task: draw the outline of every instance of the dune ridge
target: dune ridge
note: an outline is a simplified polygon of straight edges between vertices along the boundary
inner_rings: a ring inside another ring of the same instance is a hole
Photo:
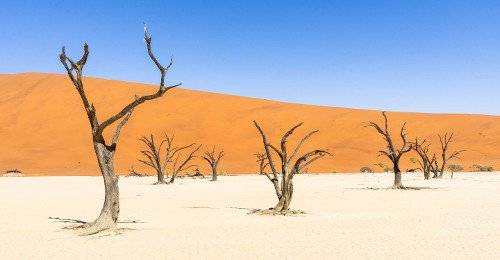
[[[155,134],[158,138],[165,133],[174,134],[179,145],[194,142],[203,144],[203,150],[211,149],[214,144],[228,154],[220,164],[220,169],[232,174],[257,173],[258,169],[254,153],[262,150],[262,142],[251,120],[257,120],[272,141],[276,143],[283,133],[296,123],[305,122],[290,140],[290,145],[312,130],[319,129],[320,133],[304,146],[303,151],[313,148],[328,148],[334,156],[320,160],[316,165],[310,167],[309,172],[358,172],[363,165],[381,171],[375,164],[381,162],[388,164],[388,160],[377,156],[377,151],[384,147],[383,139],[371,129],[364,127],[368,121],[381,122],[382,118],[379,111],[295,104],[184,89],[180,88],[168,91],[164,97],[147,103],[137,108],[127,125],[123,128],[115,160],[117,174],[124,175],[132,164],[137,171],[153,173],[137,162],[142,145],[137,139],[142,135]],[[0,156],[0,172],[10,169],[21,169],[25,175],[100,175],[92,148],[90,129],[80,99],[66,75],[37,73],[0,75]],[[450,149],[467,149],[460,160],[453,160],[450,164],[461,164],[467,171],[472,164],[490,165],[500,168],[500,117],[483,115],[403,113],[388,113],[392,128],[395,134],[406,120],[410,139],[416,137],[430,139],[435,151],[439,148],[437,133],[454,132],[456,137]],[[133,99],[134,94],[147,94],[155,91],[151,85],[93,78],[85,78],[85,85],[89,99],[95,104],[98,116],[101,121],[112,115]],[[403,169],[419,167],[410,161],[411,157],[419,157],[413,153],[405,157],[402,163]],[[210,168],[201,160],[197,160],[200,170],[206,174]]]

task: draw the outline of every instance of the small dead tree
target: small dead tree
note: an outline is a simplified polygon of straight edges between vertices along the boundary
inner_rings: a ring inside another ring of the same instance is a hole
[[[400,149],[396,149],[389,131],[388,126],[388,121],[385,110],[382,114],[385,122],[383,130],[376,122],[370,122],[368,127],[372,127],[376,129],[378,133],[382,135],[384,139],[387,143],[387,150],[383,150],[379,151],[380,155],[383,155],[389,158],[393,164],[393,169],[395,177],[394,180],[394,184],[389,188],[396,189],[407,189],[402,183],[401,176],[401,171],[399,167],[399,162],[401,158],[405,153],[409,152],[412,148],[412,144],[408,142],[407,143],[405,130],[406,124],[405,122],[402,127],[400,132],[400,136],[402,140],[402,144]]]
[[[177,155],[174,161],[172,168],[172,175],[170,179],[167,184],[173,184],[179,172],[183,171],[196,166],[198,166],[194,164],[190,164],[188,163],[198,156],[194,155],[201,147],[203,145],[200,145],[195,149],[183,160],[179,160],[180,158],[180,153],[177,153]],[[187,147],[190,147],[195,144],[192,144]]]
[[[433,177],[431,178],[438,178],[439,172],[439,167],[438,163],[437,156],[436,154],[433,154],[433,156],[430,160],[429,170],[433,173]]]
[[[460,159],[459,155],[466,150],[461,150],[453,152],[452,154],[448,156],[447,154],[449,146],[449,145],[452,141],[453,135],[455,134],[451,133],[449,136],[447,132],[443,137],[440,135],[438,135],[440,141],[442,154],[441,152],[442,162],[442,164],[439,170],[439,174],[436,178],[442,178],[444,173],[445,168],[448,161],[454,158],[456,158]]]
[[[139,140],[145,144],[148,148],[148,150],[144,150],[140,152],[148,159],[144,160],[139,159],[138,161],[152,168],[156,171],[157,175],[157,181],[154,185],[161,184],[168,184],[165,180],[165,173],[167,178],[168,178],[167,168],[168,164],[172,162],[172,158],[181,151],[195,145],[194,143],[186,146],[180,147],[174,147],[173,144],[174,139],[174,135],[169,136],[165,133],[165,139],[161,141],[159,145],[155,143],[154,137],[151,133],[150,138],[142,136]],[[161,156],[163,144],[166,144],[165,153],[164,157]]]
[[[84,45],[84,53],[82,57],[79,61],[75,62],[66,55],[64,46],[60,55],[60,60],[77,91],[81,99],[91,126],[93,146],[104,181],[105,191],[105,197],[102,209],[98,218],[94,221],[79,227],[88,229],[83,234],[94,234],[109,229],[115,229],[120,209],[119,202],[118,176],[115,175],[114,168],[114,156],[116,151],[117,143],[122,127],[126,124],[135,108],[146,101],[155,99],[161,97],[167,91],[180,85],[165,86],[164,82],[165,76],[172,64],[172,59],[166,68],[161,65],[155,57],[151,49],[151,39],[147,34],[147,30],[144,26],[144,38],[146,43],[149,56],[161,72],[161,78],[159,88],[156,93],[139,97],[127,105],[120,111],[106,120],[99,122],[96,112],[95,106],[89,101],[85,92],[82,76],[83,69],[86,63],[89,53],[89,49],[87,44]],[[105,129],[117,122],[122,119],[117,125],[110,143],[106,141],[103,135]]]
[[[291,154],[288,153],[287,144],[288,137],[293,134],[294,131],[304,123],[301,123],[293,127],[282,136],[280,149],[276,147],[267,141],[267,137],[262,129],[256,121],[253,121],[261,135],[265,151],[265,154],[257,153],[258,161],[260,164],[260,173],[266,175],[275,187],[276,194],[278,198],[278,203],[275,207],[270,209],[272,213],[285,214],[289,209],[293,193],[293,179],[294,175],[302,171],[304,168],[325,155],[332,155],[326,150],[314,150],[306,153],[294,160],[298,152],[305,141],[315,134],[319,132],[318,130],[313,131],[308,134],[300,141]],[[272,157],[271,150],[275,151],[281,162],[281,182],[278,177],[279,173],[275,165]],[[270,166],[271,174],[267,173],[265,170],[266,166]]]
[[[418,141],[418,138],[416,138],[414,143],[413,144],[413,149],[417,152],[421,159],[417,160],[424,174],[424,179],[428,180],[430,177],[430,173],[432,165],[432,163],[428,156],[430,144],[426,144],[427,140],[425,139],[421,142]]]
[[[212,181],[217,181],[217,171],[218,165],[221,159],[225,154],[224,155],[224,151],[220,151],[216,157],[215,149],[215,145],[211,151],[206,151],[205,154],[202,158],[208,162],[211,167],[212,171]]]
[[[144,160],[138,159],[138,161],[156,170],[157,176],[157,182],[154,184],[166,184],[164,177],[164,170],[162,166],[161,154],[161,150],[165,140],[161,141],[158,147],[157,146],[154,139],[154,137],[151,133],[150,138],[142,136],[139,140],[145,144],[148,148],[148,150],[142,150],[141,153],[149,160]]]

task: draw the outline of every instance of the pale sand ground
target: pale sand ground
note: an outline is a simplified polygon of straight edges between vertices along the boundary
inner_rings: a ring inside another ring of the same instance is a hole
[[[500,174],[457,173],[454,180],[447,179],[423,181],[420,174],[404,174],[404,183],[410,186],[424,186],[436,189],[414,190],[374,190],[364,189],[390,186],[392,178],[391,174],[372,174],[304,175],[296,176],[292,208],[306,210],[308,215],[291,217],[279,217],[248,215],[246,208],[266,208],[276,204],[272,186],[264,176],[228,176],[215,183],[204,180],[181,179],[173,186],[153,186],[154,178],[121,178],[121,208],[120,227],[136,229],[114,236],[79,237],[74,232],[60,229],[68,224],[49,219],[54,217],[92,221],[99,212],[104,191],[100,177],[46,177],[0,178],[0,259],[52,258],[63,259],[102,259],[106,258],[139,259],[180,259],[199,258],[222,259],[287,259],[378,258],[487,259],[500,258]],[[135,220],[140,223],[128,223]]]

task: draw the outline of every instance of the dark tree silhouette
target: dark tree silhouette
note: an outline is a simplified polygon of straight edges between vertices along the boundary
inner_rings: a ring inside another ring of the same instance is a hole
[[[464,152],[465,152],[465,150],[461,150],[453,152],[449,156],[447,155],[448,151],[449,145],[452,141],[453,135],[455,134],[451,133],[449,136],[447,132],[444,136],[438,135],[440,141],[442,154],[441,152],[442,163],[441,166],[439,170],[439,174],[436,178],[442,178],[444,173],[445,168],[448,161],[454,158],[460,159],[459,155]]]
[[[203,159],[207,161],[211,167],[212,171],[212,181],[217,181],[217,171],[218,165],[221,159],[225,154],[224,155],[224,151],[220,151],[217,156],[215,150],[215,149],[215,145],[211,151],[207,151],[205,152],[205,156],[203,156]]]
[[[140,162],[152,168],[156,171],[157,175],[157,182],[154,184],[168,184],[165,180],[165,174],[168,179],[167,167],[172,161],[175,156],[181,151],[195,145],[195,143],[186,146],[180,147],[174,147],[173,144],[174,139],[174,135],[169,136],[165,133],[165,139],[160,142],[159,146],[155,143],[153,135],[151,133],[150,138],[144,136],[139,139],[142,142],[149,148],[140,152],[148,159],[144,160],[139,159]],[[165,153],[164,157],[161,156],[163,144],[166,144]]]
[[[151,49],[151,37],[148,37],[146,27],[144,27],[144,38],[146,43],[149,56],[161,72],[161,78],[159,88],[156,93],[139,97],[127,105],[121,111],[100,123],[96,113],[96,108],[88,99],[86,95],[82,78],[82,73],[89,54],[89,49],[87,44],[84,45],[84,53],[82,57],[79,61],[75,62],[66,55],[64,46],[60,55],[60,60],[77,91],[81,99],[91,126],[93,146],[104,182],[105,190],[105,197],[100,216],[94,221],[78,227],[82,228],[86,228],[84,234],[94,234],[109,229],[115,229],[120,209],[119,202],[118,176],[115,175],[114,168],[114,158],[121,129],[126,124],[135,108],[146,101],[155,99],[161,97],[167,91],[180,85],[165,86],[164,83],[165,76],[172,64],[172,58],[166,68],[161,65],[155,57]],[[110,142],[106,141],[103,135],[105,129],[120,120]]]
[[[261,135],[265,151],[265,154],[257,153],[258,161],[260,165],[260,173],[266,175],[273,184],[278,198],[278,203],[274,208],[270,209],[272,212],[279,213],[288,211],[291,201],[293,193],[293,179],[294,175],[302,171],[304,168],[325,155],[332,155],[326,150],[314,150],[306,153],[294,160],[303,143],[312,136],[318,132],[318,130],[310,132],[300,141],[291,154],[288,153],[287,144],[287,139],[296,129],[302,125],[301,123],[293,127],[282,136],[280,148],[278,148],[267,141],[267,137],[262,129],[255,120],[254,124]],[[274,163],[271,150],[275,151],[281,162],[281,182],[278,178],[279,173]],[[271,170],[270,174],[265,171],[266,166],[269,166]]]
[[[157,182],[154,184],[166,184],[164,177],[164,171],[162,163],[161,154],[162,147],[166,140],[160,142],[159,147],[155,142],[154,137],[151,133],[150,138],[142,136],[139,140],[145,144],[148,148],[148,150],[142,150],[141,152],[148,160],[144,160],[138,159],[138,161],[152,168],[156,171],[157,175]]]
[[[414,143],[413,144],[413,149],[417,152],[421,159],[417,160],[422,170],[424,175],[424,179],[428,180],[430,177],[431,168],[433,168],[433,162],[429,157],[428,152],[429,154],[429,150],[430,144],[426,143],[428,141],[425,139],[421,142],[419,142],[418,138],[416,138]]]
[[[402,140],[402,144],[400,149],[396,149],[389,131],[388,126],[388,121],[385,110],[382,114],[384,118],[384,128],[381,128],[377,123],[373,122],[369,123],[368,127],[372,127],[376,129],[378,133],[382,135],[384,139],[387,143],[387,149],[379,151],[380,155],[383,155],[389,158],[393,164],[393,169],[395,177],[394,180],[394,184],[389,188],[396,189],[407,189],[402,183],[401,176],[401,171],[399,167],[399,162],[401,158],[405,153],[409,152],[412,148],[412,144],[408,142],[407,143],[405,129],[406,123],[404,123],[402,127],[400,132],[400,136]]]
[[[198,147],[191,151],[191,152],[186,158],[182,160],[182,158],[180,161],[180,153],[178,153],[173,162],[172,171],[172,175],[169,181],[168,180],[168,184],[173,184],[179,172],[183,171],[196,166],[198,165],[193,164],[189,164],[191,161],[197,157],[195,154],[201,147],[203,145],[199,145]],[[194,145],[194,143],[190,145],[185,148],[188,148]]]

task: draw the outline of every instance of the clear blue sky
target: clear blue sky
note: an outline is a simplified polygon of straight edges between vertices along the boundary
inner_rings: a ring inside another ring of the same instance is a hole
[[[61,45],[65,45],[69,56],[80,57],[84,41],[90,45],[91,53],[85,72],[86,76],[156,84],[160,76],[148,57],[142,37],[143,22],[147,22],[157,57],[165,64],[173,54],[175,64],[168,77],[168,83],[182,82],[185,88],[299,103],[396,111],[409,111],[455,113],[476,113],[500,115],[500,5],[500,1],[416,1],[305,1],[147,1],[39,1],[1,1],[0,6],[0,73],[42,72],[63,73],[58,57]]]

